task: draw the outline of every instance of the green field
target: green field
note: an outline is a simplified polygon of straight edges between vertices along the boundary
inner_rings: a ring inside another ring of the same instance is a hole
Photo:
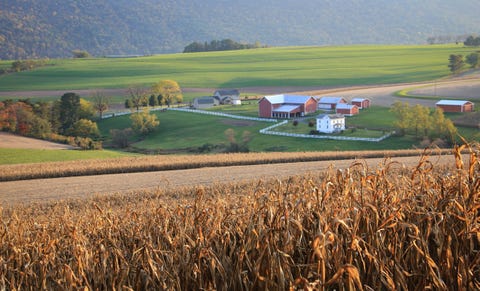
[[[259,130],[273,124],[271,123],[247,121],[239,121],[235,119],[190,113],[169,111],[155,113],[160,121],[158,129],[143,140],[132,143],[133,148],[149,150],[162,150],[169,151],[179,149],[191,149],[200,147],[206,144],[229,144],[224,132],[230,128],[235,130],[237,141],[240,141],[244,130],[251,133],[252,139],[249,145],[249,149],[256,152],[271,151],[320,151],[343,150],[367,150],[390,149],[408,149],[418,142],[409,137],[393,137],[379,143],[356,141],[341,141],[274,136],[260,134]],[[98,126],[108,141],[110,129],[122,129],[130,126],[130,120],[128,115],[100,121]],[[380,115],[388,114],[387,108],[376,108]],[[373,110],[371,115],[377,115]],[[351,121],[347,119],[347,126]],[[360,131],[359,135],[365,134]]]
[[[223,88],[265,86],[323,86],[377,84],[431,80],[449,75],[448,58],[450,54],[467,54],[475,50],[458,45],[384,46],[358,46],[318,47],[288,47],[235,51],[183,54],[173,54],[136,58],[114,59],[105,58],[83,59],[51,59],[50,65],[29,71],[0,76],[0,91],[27,90],[66,90],[100,88],[124,88],[134,83],[140,83],[148,86],[163,79],[174,79],[183,87]],[[1,61],[0,66],[5,66],[8,61]]]
[[[52,150],[30,149],[18,149],[0,148],[0,164],[9,164],[32,163],[37,163],[61,161],[67,161],[89,159],[103,159],[130,156],[133,154],[108,150],[85,151],[75,150]]]

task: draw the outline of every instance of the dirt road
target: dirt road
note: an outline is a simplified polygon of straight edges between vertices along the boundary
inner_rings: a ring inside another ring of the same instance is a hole
[[[334,161],[294,163],[207,168],[184,170],[153,172],[75,177],[6,182],[0,182],[0,204],[10,204],[40,202],[73,198],[77,199],[115,193],[127,193],[147,189],[171,189],[188,186],[210,185],[216,183],[225,183],[247,181],[254,179],[273,178],[280,178],[300,174],[322,172],[330,166],[337,168],[347,168],[356,160],[340,160]],[[418,164],[419,157],[403,157],[391,159],[407,167],[412,167]],[[429,159],[436,165],[453,164],[453,156],[434,156]],[[364,160],[370,169],[383,163],[384,159],[377,158]]]

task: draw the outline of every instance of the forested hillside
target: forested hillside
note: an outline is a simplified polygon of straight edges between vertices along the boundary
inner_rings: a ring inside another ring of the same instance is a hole
[[[270,46],[299,45],[327,45],[367,43],[399,44],[426,43],[428,37],[443,35],[474,34],[479,32],[480,22],[478,15],[480,0],[409,0],[401,1],[379,0],[332,0],[244,0],[240,1],[198,0],[54,0],[1,0],[0,5],[0,59],[15,59],[49,57],[69,57],[74,49],[86,50],[95,56],[119,54],[148,54],[172,52],[181,52],[185,46],[194,41],[201,42],[228,38],[241,42],[252,43],[259,42]]]

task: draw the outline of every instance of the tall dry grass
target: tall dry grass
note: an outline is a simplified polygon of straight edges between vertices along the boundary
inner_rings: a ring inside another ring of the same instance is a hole
[[[247,153],[204,155],[162,155],[152,156],[130,157],[111,159],[40,163],[7,165],[0,165],[0,181],[7,181],[32,179],[92,175],[172,170],[225,166],[294,162],[316,161],[361,158],[396,157],[421,155],[422,150],[392,150],[390,151],[363,151],[329,152],[261,153]],[[442,150],[438,149],[434,153],[439,154],[451,153],[451,150]]]
[[[249,183],[179,189],[168,192],[158,191],[64,203],[33,205],[3,209],[0,218],[0,289],[15,290],[25,289],[138,290],[296,290],[480,290],[480,163],[478,147],[471,146],[469,161],[461,161],[460,148],[456,149],[457,162],[449,167],[436,167],[425,155],[414,168],[407,168],[386,159],[382,167],[370,168],[359,162],[344,170],[332,170],[303,177],[298,176],[283,180],[253,181]]]

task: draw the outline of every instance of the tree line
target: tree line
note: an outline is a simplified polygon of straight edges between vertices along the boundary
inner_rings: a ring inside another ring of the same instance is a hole
[[[466,40],[464,41],[464,45],[467,46],[480,46],[480,37],[468,36]]]
[[[453,74],[456,74],[462,71],[466,64],[470,65],[470,68],[475,69],[480,67],[479,58],[480,60],[480,52],[474,52],[464,57],[463,55],[459,54],[451,54],[449,57],[449,62],[448,66],[450,70]]]
[[[60,99],[53,102],[31,102],[30,99],[11,100],[7,100],[0,102],[0,130],[31,137],[69,144],[84,149],[102,149],[102,144],[98,127],[95,121],[95,112],[104,112],[108,106],[108,99],[103,94],[99,93],[94,94],[89,101],[72,92],[69,92],[62,95]]]
[[[181,89],[178,83],[173,80],[162,80],[152,85],[149,89],[140,84],[134,84],[129,86],[126,93],[128,97],[125,101],[125,108],[138,111],[139,112],[141,107],[151,106],[152,107],[164,105],[170,106],[175,103],[180,103],[183,101],[183,97]]]
[[[265,47],[267,46],[262,46],[258,41],[254,44],[249,44],[239,43],[230,39],[225,39],[221,40],[213,40],[209,42],[193,42],[188,45],[184,48],[183,53],[201,52],[216,51],[239,50]]]
[[[397,129],[397,134],[403,136],[406,134],[411,134],[418,138],[437,140],[437,143],[448,144],[450,145],[454,143],[457,130],[452,121],[444,116],[444,111],[440,108],[436,108],[433,111],[429,108],[418,104],[414,106],[410,106],[409,103],[397,101],[393,105],[390,111],[395,115],[397,119],[394,124]]]

